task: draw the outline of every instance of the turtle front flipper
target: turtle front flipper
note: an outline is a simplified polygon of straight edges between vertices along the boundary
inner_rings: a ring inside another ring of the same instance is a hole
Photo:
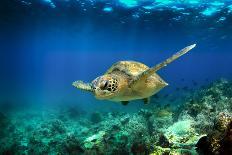
[[[131,84],[133,84],[137,82],[138,81],[144,80],[146,79],[157,71],[166,66],[170,63],[177,59],[183,55],[185,54],[196,46],[196,44],[194,44],[189,46],[188,46],[184,48],[169,58],[153,67],[146,70],[139,75],[133,80],[132,79]]]
[[[79,89],[87,91],[93,92],[93,89],[90,83],[85,83],[82,81],[76,81],[72,83],[73,86]]]

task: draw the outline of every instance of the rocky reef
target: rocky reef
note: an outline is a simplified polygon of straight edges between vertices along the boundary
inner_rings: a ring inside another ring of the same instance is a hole
[[[232,152],[232,115],[223,112],[218,115],[218,116],[213,127],[213,130],[209,132],[207,136],[201,138],[198,142],[196,146],[197,146],[197,150],[199,154],[215,154],[230,155]]]
[[[12,155],[17,154],[21,155],[31,154],[38,155],[51,154],[74,155],[78,154],[89,155],[146,155],[150,154],[157,155],[190,155],[201,154],[206,155],[210,154],[215,155],[228,155],[232,153],[232,82],[224,80],[220,80],[213,83],[206,88],[200,90],[191,95],[187,100],[177,105],[154,104],[152,108],[141,109],[137,112],[129,113],[115,111],[109,112],[83,112],[78,107],[66,108],[62,108],[62,110],[35,110],[21,111],[5,114],[0,112],[0,154],[5,155]]]

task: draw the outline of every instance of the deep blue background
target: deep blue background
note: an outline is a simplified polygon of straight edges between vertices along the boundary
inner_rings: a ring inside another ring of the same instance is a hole
[[[197,81],[198,85],[203,85],[211,81],[221,78],[232,79],[232,43],[232,19],[229,15],[224,23],[216,22],[217,15],[194,22],[194,12],[186,20],[176,21],[169,20],[175,15],[167,11],[159,12],[155,12],[151,15],[142,17],[135,19],[130,17],[130,10],[121,9],[111,13],[105,13],[97,9],[90,9],[83,13],[76,7],[63,7],[53,10],[48,7],[40,5],[31,7],[20,6],[18,3],[13,3],[3,1],[0,10],[0,98],[0,102],[24,103],[44,105],[45,104],[76,104],[86,106],[90,106],[99,109],[107,105],[122,108],[116,104],[109,102],[95,100],[91,95],[79,91],[72,87],[71,83],[76,80],[83,80],[87,82],[91,81],[98,76],[102,74],[115,62],[121,60],[133,60],[142,62],[150,66],[152,66],[164,60],[185,46],[195,43],[198,46],[189,53],[173,63],[158,72],[170,85],[160,93],[166,92],[175,94],[175,88],[181,86],[192,86],[192,80]]]

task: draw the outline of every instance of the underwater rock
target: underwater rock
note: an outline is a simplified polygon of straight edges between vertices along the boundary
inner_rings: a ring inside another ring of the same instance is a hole
[[[170,147],[170,145],[169,141],[165,135],[161,134],[160,135],[158,143],[159,145],[160,146],[164,148],[166,148]]]
[[[65,133],[66,129],[62,121],[57,119],[51,122],[51,124],[50,128],[52,128],[50,130],[55,133]]]
[[[101,113],[99,112],[93,112],[90,117],[91,122],[95,124],[101,122],[103,118],[102,117]]]
[[[18,142],[8,141],[4,142],[6,143],[0,143],[1,144],[0,147],[0,154],[3,155],[9,155],[22,154],[25,152],[21,151],[20,152],[20,148]]]
[[[64,145],[65,150],[69,155],[73,155],[77,154],[84,153],[84,150],[81,146],[80,142],[75,136],[71,135],[72,136],[67,136],[65,140],[63,145]]]
[[[226,130],[227,130],[229,124],[232,120],[232,114],[231,114],[227,112],[222,112],[220,113],[219,113],[218,117],[215,121],[214,125],[216,130],[222,131],[222,132]]]
[[[228,124],[223,140],[221,142],[221,147],[219,153],[220,151],[220,155],[221,154],[227,155],[232,154],[232,121]]]
[[[212,131],[208,133],[208,135],[204,137],[201,138],[196,145],[197,146],[197,150],[199,154],[207,154],[218,155],[216,154],[223,155],[228,155],[232,154],[232,117],[230,114],[222,112],[218,116],[215,124]]]
[[[149,151],[146,145],[147,144],[141,143],[136,142],[134,143],[133,143],[131,147],[131,151],[133,155],[137,155],[141,154],[148,155],[149,153]]]

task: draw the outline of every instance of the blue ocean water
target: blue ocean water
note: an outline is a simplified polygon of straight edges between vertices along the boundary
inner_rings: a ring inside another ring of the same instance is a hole
[[[221,78],[231,80],[232,76],[232,43],[232,1],[227,0],[110,0],[12,0],[12,1],[4,0],[0,2],[0,101],[0,105],[12,105],[26,108],[32,106],[64,106],[68,105],[77,106],[86,111],[122,111],[127,112],[139,110],[144,107],[143,101],[133,101],[127,106],[108,101],[96,100],[92,94],[75,89],[72,85],[72,81],[79,80],[89,82],[101,75],[114,63],[121,60],[132,60],[141,62],[151,67],[163,61],[181,49],[192,44],[197,44],[196,48],[158,72],[160,76],[170,84],[157,94],[163,96],[167,94],[178,100],[189,96],[193,92],[198,90]],[[151,103],[147,108],[157,103]],[[158,104],[166,104],[166,101]],[[178,103],[169,102],[174,105]]]

